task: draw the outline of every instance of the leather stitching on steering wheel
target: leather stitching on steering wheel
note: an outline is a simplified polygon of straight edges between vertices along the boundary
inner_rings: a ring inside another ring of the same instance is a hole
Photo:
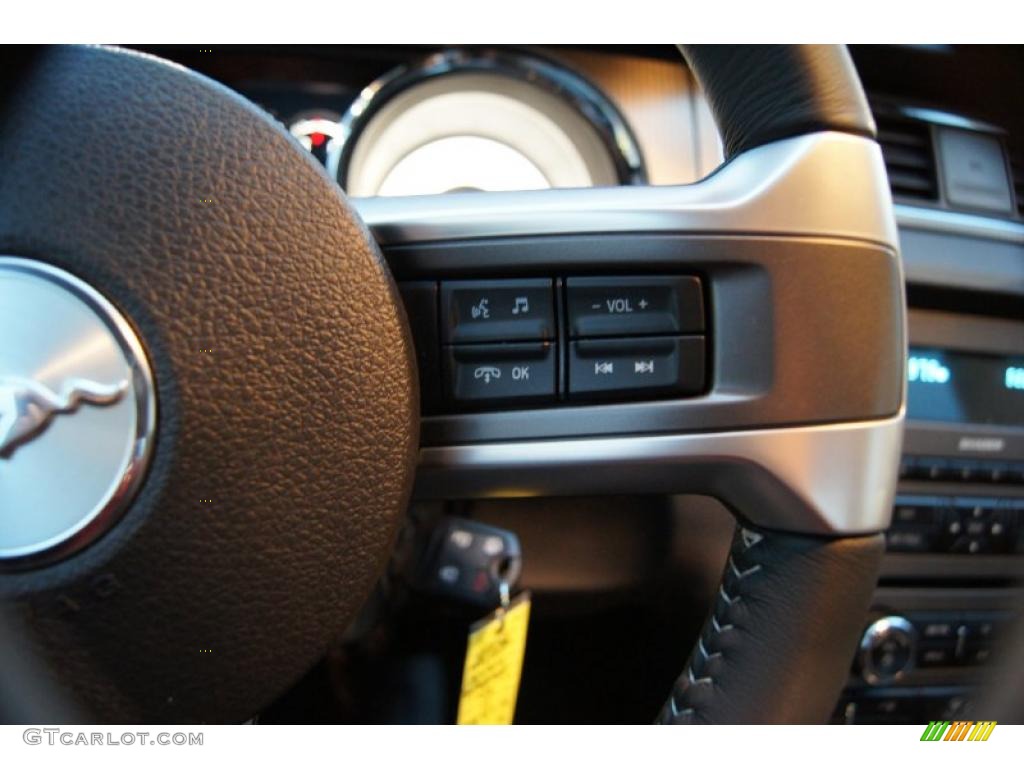
[[[837,539],[753,528],[738,526],[714,604],[684,671],[661,710],[656,722],[679,724],[721,722],[750,723],[822,723],[828,718],[847,676],[848,665],[835,662],[852,657],[884,547],[884,538],[877,534]]]
[[[719,665],[725,663],[725,652],[721,644],[722,634],[736,631],[737,625],[736,609],[743,599],[742,589],[744,581],[762,571],[763,563],[746,564],[745,558],[750,550],[763,540],[763,534],[741,526],[737,530],[726,564],[724,578],[716,597],[715,610],[705,625],[683,675],[679,678],[658,719],[661,724],[680,724],[694,722],[698,716],[700,692],[694,690],[696,686],[711,688],[715,686],[714,678]]]

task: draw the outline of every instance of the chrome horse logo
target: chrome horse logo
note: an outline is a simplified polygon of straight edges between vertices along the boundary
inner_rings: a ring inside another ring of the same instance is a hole
[[[31,379],[8,377],[0,377],[0,458],[6,458],[13,453],[14,447],[29,441],[40,434],[55,415],[73,413],[82,403],[98,406],[106,406],[118,402],[128,389],[130,383],[126,380],[113,385],[107,385],[80,378],[74,378],[64,381],[60,394]]]

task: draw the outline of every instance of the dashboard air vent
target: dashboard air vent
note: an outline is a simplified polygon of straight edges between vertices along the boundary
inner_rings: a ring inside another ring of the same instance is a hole
[[[875,114],[879,138],[893,196],[897,198],[931,201],[938,201],[938,188],[934,152],[930,128],[927,123],[894,114]]]

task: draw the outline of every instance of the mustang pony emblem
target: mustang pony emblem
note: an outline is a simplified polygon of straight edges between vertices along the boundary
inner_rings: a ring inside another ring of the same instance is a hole
[[[73,378],[65,381],[59,394],[31,379],[8,377],[0,377],[0,456],[5,458],[11,454],[14,448],[38,435],[55,415],[73,412],[83,403],[99,406],[115,404],[129,388],[129,382],[125,380],[113,385],[106,385],[80,378]]]

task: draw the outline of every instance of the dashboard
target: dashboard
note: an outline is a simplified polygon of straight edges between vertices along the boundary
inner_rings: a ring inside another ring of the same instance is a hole
[[[1024,164],[1024,114],[1008,93],[1024,93],[1024,57],[1018,48],[854,46],[853,55],[872,102],[897,214],[909,305],[908,420],[888,554],[835,722],[913,722],[961,718],[1020,601],[1024,576]],[[668,47],[356,48],[227,47],[211,54],[187,48],[146,48],[220,80],[265,108],[355,198],[596,186],[688,184],[710,175],[722,164],[722,145],[700,86]],[[688,317],[676,308],[701,305],[700,275],[614,276],[532,274],[512,281],[423,281],[392,262],[412,321],[423,382],[424,442],[474,441],[461,427],[460,413],[487,411],[513,432],[543,423],[545,402],[680,398],[703,391],[704,378],[660,378],[660,372],[685,356],[703,361],[704,308]],[[614,642],[649,662],[642,672],[624,662],[608,670],[622,701],[579,694],[582,674],[572,666],[533,662],[524,682],[523,719],[548,723],[561,717],[537,691],[566,686],[583,703],[573,714],[589,722],[622,722],[655,709],[664,693],[657,682],[671,677],[710,603],[732,530],[726,511],[709,499],[676,496],[533,498],[512,488],[507,497],[416,504],[414,519],[449,513],[516,531],[525,554],[521,583],[538,593],[539,646],[606,626],[609,613],[631,626],[659,626],[665,646],[637,648],[628,630],[577,641],[582,665],[601,642]],[[650,303],[657,316],[641,327],[610,315]],[[651,339],[616,358],[619,336]],[[555,349],[569,350],[567,379],[556,372]],[[680,601],[688,607],[690,621],[674,618]],[[481,342],[505,344],[497,358]],[[626,372],[611,385],[614,364]]]
[[[183,63],[228,84],[275,116],[328,170],[351,196],[426,194],[477,189],[488,191],[633,184],[675,184],[696,181],[720,164],[721,151],[710,116],[687,70],[671,60],[597,53],[575,49],[508,49],[418,48],[319,50],[261,50],[243,46],[218,49],[215,57],[184,48],[154,47],[147,50]]]

